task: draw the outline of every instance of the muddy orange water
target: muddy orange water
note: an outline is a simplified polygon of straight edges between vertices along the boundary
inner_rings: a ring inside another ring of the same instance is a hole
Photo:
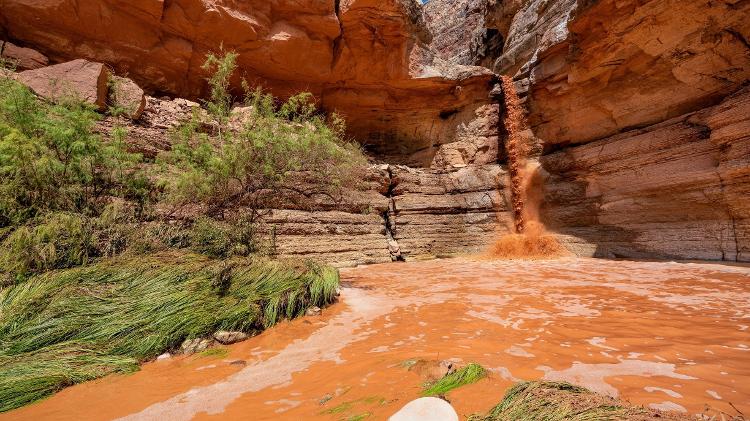
[[[735,414],[728,402],[750,415],[750,268],[715,264],[635,262],[568,258],[554,261],[484,261],[461,259],[371,266],[342,270],[343,289],[341,301],[317,316],[284,323],[252,339],[227,348],[228,355],[180,357],[146,364],[140,372],[125,376],[114,376],[69,388],[46,400],[0,416],[1,420],[109,420],[310,419],[337,420],[370,413],[369,419],[385,419],[408,401],[419,396],[422,378],[402,367],[402,361],[415,358],[477,362],[491,370],[490,378],[449,393],[447,397],[462,416],[489,409],[516,380],[527,379],[565,380],[642,405],[699,413],[707,406]]]

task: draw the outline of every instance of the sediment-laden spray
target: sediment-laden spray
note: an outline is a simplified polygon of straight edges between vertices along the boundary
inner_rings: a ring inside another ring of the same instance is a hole
[[[555,236],[547,234],[544,226],[538,218],[538,209],[543,187],[540,182],[534,182],[539,170],[529,159],[529,148],[522,134],[528,127],[520,101],[511,78],[503,75],[501,86],[503,93],[500,106],[503,111],[503,126],[505,130],[505,142],[510,178],[511,201],[514,213],[514,233],[502,235],[489,251],[490,257],[504,259],[544,259],[564,256],[568,254]]]
[[[503,123],[507,134],[505,145],[507,154],[511,186],[511,197],[515,218],[515,231],[519,234],[523,233],[526,227],[524,215],[524,175],[523,170],[526,164],[527,149],[520,134],[525,129],[526,124],[522,108],[511,77],[507,76],[501,77],[505,110]]]

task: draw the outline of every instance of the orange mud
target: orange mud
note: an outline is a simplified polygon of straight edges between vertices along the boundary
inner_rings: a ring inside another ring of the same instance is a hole
[[[491,246],[488,252],[488,257],[496,259],[523,259],[527,260],[546,259],[568,256],[571,254],[560,244],[556,236],[546,233],[542,225],[534,221],[527,220],[525,231],[521,234],[508,234],[504,235]]]
[[[508,387],[520,379],[565,380],[639,404],[698,413],[707,405],[734,414],[729,402],[748,415],[750,408],[750,268],[715,264],[636,262],[565,258],[545,261],[482,261],[463,259],[369,266],[344,270],[342,300],[319,315],[285,323],[245,342],[228,347],[228,355],[220,357],[191,356],[146,364],[140,372],[125,376],[115,376],[71,387],[46,400],[0,416],[0,420],[196,420],[344,419],[369,412],[369,420],[383,420],[420,394],[421,377],[400,364],[409,359],[476,361],[492,371],[489,378],[449,393],[448,398],[462,417],[487,410],[499,401]]]

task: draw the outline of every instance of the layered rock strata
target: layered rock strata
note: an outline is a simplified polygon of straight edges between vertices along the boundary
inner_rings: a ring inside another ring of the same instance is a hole
[[[543,157],[541,161],[547,174],[545,202],[542,208],[543,221],[553,230],[576,238],[567,238],[573,244],[582,242],[596,245],[586,251],[600,257],[621,257],[750,261],[750,89],[746,88],[715,106],[671,119],[656,125],[627,132],[580,146],[570,147]]]
[[[479,0],[467,3],[484,16],[471,16],[469,26],[479,22],[485,27],[471,30],[474,34],[494,28],[506,39],[502,50],[482,62],[496,72],[513,76],[527,111],[530,131],[524,135],[548,174],[542,219],[578,254],[646,258],[747,260],[747,205],[750,188],[747,137],[750,133],[747,123],[746,87],[750,78],[750,1],[685,2],[670,0],[519,0],[507,1]],[[471,64],[480,62],[469,53],[476,48],[459,41],[463,34],[451,25],[432,26],[446,33],[433,37],[433,48],[451,57],[468,57]],[[433,0],[427,13],[448,13],[456,7],[456,2]]]
[[[404,260],[422,259],[482,252],[500,235],[512,227],[512,217],[504,193],[507,177],[506,169],[497,164],[451,166],[441,169],[433,169],[384,164],[370,166],[361,179],[358,189],[345,192],[338,202],[325,201],[316,204],[316,212],[289,204],[288,208],[263,210],[262,227],[276,256],[284,258],[309,258],[339,266],[348,266]],[[151,158],[172,146],[170,131],[181,121],[189,119],[196,104],[184,99],[169,100],[149,97],[142,117],[137,122],[125,122],[127,130],[126,141],[132,150]],[[99,130],[107,134],[115,124],[115,119],[109,116],[99,123]]]
[[[392,203],[387,220],[405,259],[422,259],[483,252],[500,236],[512,230],[513,216],[504,193],[508,182],[507,171],[498,165],[467,166],[469,167],[449,170],[432,170],[393,166],[390,170],[392,181],[391,195]]]

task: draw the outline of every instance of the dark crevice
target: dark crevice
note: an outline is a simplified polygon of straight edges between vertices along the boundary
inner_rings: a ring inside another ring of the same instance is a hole
[[[494,28],[485,28],[476,35],[470,46],[470,53],[475,65],[486,65],[493,62],[503,54],[505,43],[505,38],[499,30]]]
[[[748,49],[750,50],[750,43],[740,32],[735,30],[731,28],[728,28],[724,30],[731,35],[741,43]]]
[[[449,110],[444,110],[439,113],[439,118],[443,120],[446,120],[455,115],[460,111],[456,109],[451,109]]]
[[[725,187],[725,182],[718,167],[716,171],[720,184],[720,189],[722,197],[722,204],[726,207],[727,217],[731,220],[732,226],[732,234],[734,242],[734,261],[739,262],[740,255],[740,251],[739,242],[737,236],[737,227],[736,220],[733,214],[731,207],[726,198]],[[722,245],[722,260],[728,260],[725,253],[723,249],[723,243]]]
[[[344,27],[341,19],[340,12],[340,0],[334,0],[335,15],[339,24],[340,32],[338,36],[333,40],[333,52],[331,66],[332,71],[336,66],[339,61],[343,51],[344,35]]]
[[[388,189],[384,195],[389,198],[389,208],[381,213],[383,220],[385,229],[385,233],[388,245],[388,249],[390,253],[392,261],[405,261],[405,258],[401,252],[400,247],[395,237],[396,233],[396,224],[391,218],[391,212],[395,212],[394,191],[397,183],[394,179],[392,168],[389,164],[387,168],[389,182]]]

